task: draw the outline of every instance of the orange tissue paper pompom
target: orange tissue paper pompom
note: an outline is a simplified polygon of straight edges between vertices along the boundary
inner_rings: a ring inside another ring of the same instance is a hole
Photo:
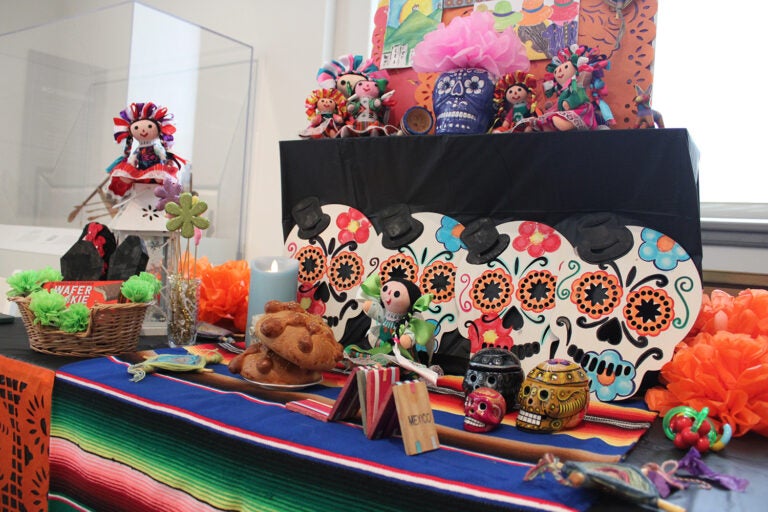
[[[244,333],[247,321],[248,296],[250,277],[250,270],[247,262],[243,260],[228,261],[218,266],[211,265],[206,258],[200,258],[196,263],[197,274],[201,280],[200,298],[198,318],[202,321],[215,324],[224,319],[232,321],[234,328]]]
[[[704,295],[701,309],[689,335],[694,336],[700,332],[705,332],[713,334],[719,331],[724,331],[747,334],[751,336],[768,335],[768,290],[760,289],[747,289],[740,292],[736,297],[720,290],[713,290],[710,295]]]
[[[741,294],[730,304],[719,295],[713,296],[717,312],[729,310],[729,319],[750,310],[754,315],[746,315],[737,322],[731,323],[735,328],[748,329],[749,333],[719,330],[715,333],[701,332],[679,344],[672,360],[663,366],[661,372],[661,381],[666,387],[656,387],[646,391],[645,400],[650,409],[658,411],[663,415],[671,408],[681,405],[686,405],[699,410],[708,406],[710,418],[720,427],[724,422],[731,425],[734,437],[741,436],[752,430],[768,437],[768,336],[760,334],[753,336],[751,332],[760,331],[766,317],[754,312],[756,308],[764,308],[765,294]],[[745,308],[737,301],[750,302],[749,307]],[[714,320],[716,313],[708,320]]]

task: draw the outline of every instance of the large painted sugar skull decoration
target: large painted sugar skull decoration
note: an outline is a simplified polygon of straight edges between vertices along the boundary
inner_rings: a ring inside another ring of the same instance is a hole
[[[517,428],[539,432],[554,432],[574,427],[584,419],[589,401],[589,380],[586,373],[581,366],[571,361],[560,359],[551,359],[537,365],[529,372],[521,387],[518,397],[520,409],[516,422]]]
[[[441,74],[437,80],[432,95],[434,112],[436,119],[435,134],[475,134],[484,133],[489,129],[493,111],[493,103],[494,81],[488,72],[482,69],[459,69]]]
[[[485,387],[481,387],[473,391],[466,396],[464,407],[465,417],[463,425],[464,429],[470,432],[488,432],[499,426],[506,412],[506,402],[503,396],[497,391],[493,389]]]
[[[476,11],[470,15],[454,18],[447,26],[442,24],[435,30],[426,34],[423,40],[414,48],[413,69],[418,72],[441,72],[435,83],[432,96],[436,134],[473,134],[484,133],[489,130],[494,111],[493,106],[493,96],[496,78],[518,70],[527,71],[530,66],[525,47],[512,27],[498,33],[494,26],[494,16],[490,12]]]
[[[470,360],[463,383],[463,391],[468,395],[473,391],[485,387],[498,391],[504,398],[509,409],[513,408],[516,403],[518,392],[523,381],[523,372],[518,358],[510,351],[499,348],[492,347],[478,351]]]

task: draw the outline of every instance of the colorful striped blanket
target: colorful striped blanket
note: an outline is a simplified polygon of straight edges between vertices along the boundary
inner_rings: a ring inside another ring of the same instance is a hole
[[[542,453],[554,452],[580,460],[618,461],[644,433],[656,414],[625,403],[619,406],[598,403],[590,406],[587,419],[580,427],[566,433],[548,435],[526,433],[514,428],[514,412],[508,414],[502,427],[489,434],[472,434],[463,430],[463,396],[454,390],[454,381],[429,392],[441,445],[440,449],[408,457],[398,437],[369,441],[356,421],[326,423],[286,409],[286,402],[308,398],[332,403],[347,375],[327,372],[322,383],[299,391],[267,390],[229,373],[224,364],[211,365],[211,373],[156,373],[132,383],[126,367],[142,359],[144,353],[82,361],[62,367],[56,374],[51,425],[51,509],[151,511],[160,510],[294,511],[305,510],[410,510],[428,508],[440,510],[492,510],[496,509],[570,511],[586,510],[597,497],[591,491],[561,486],[548,477],[524,483],[523,476]]]

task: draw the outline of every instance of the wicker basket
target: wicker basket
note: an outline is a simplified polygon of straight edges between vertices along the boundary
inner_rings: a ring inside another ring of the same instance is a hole
[[[29,309],[30,298],[26,297],[14,297],[9,299],[17,304],[28,335],[30,346],[35,351],[47,354],[64,356],[93,357],[123,353],[136,350],[143,322],[149,303],[96,304],[90,308],[90,317],[87,330],[79,333],[69,333],[49,327],[34,323],[34,315]]]

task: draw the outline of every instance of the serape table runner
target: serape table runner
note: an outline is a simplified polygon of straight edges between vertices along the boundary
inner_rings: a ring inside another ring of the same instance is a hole
[[[299,391],[266,389],[229,373],[224,364],[211,365],[212,373],[155,373],[132,383],[126,367],[143,359],[146,354],[125,354],[118,357],[101,358],[67,365],[57,371],[51,425],[51,500],[60,503],[70,502],[85,510],[237,510],[250,511],[313,510],[410,510],[432,508],[439,510],[531,510],[574,511],[587,510],[596,497],[591,491],[562,486],[547,477],[524,483],[523,477],[540,453],[555,451],[582,460],[619,460],[645,432],[655,415],[636,407],[598,404],[591,407],[585,424],[567,433],[548,435],[526,433],[514,428],[514,412],[508,414],[502,427],[489,434],[471,434],[463,430],[463,395],[448,388],[433,390],[430,395],[441,448],[414,456],[405,455],[400,437],[369,441],[356,421],[326,423],[286,409],[285,403],[309,398],[332,403],[347,375],[327,372],[322,383]]]

